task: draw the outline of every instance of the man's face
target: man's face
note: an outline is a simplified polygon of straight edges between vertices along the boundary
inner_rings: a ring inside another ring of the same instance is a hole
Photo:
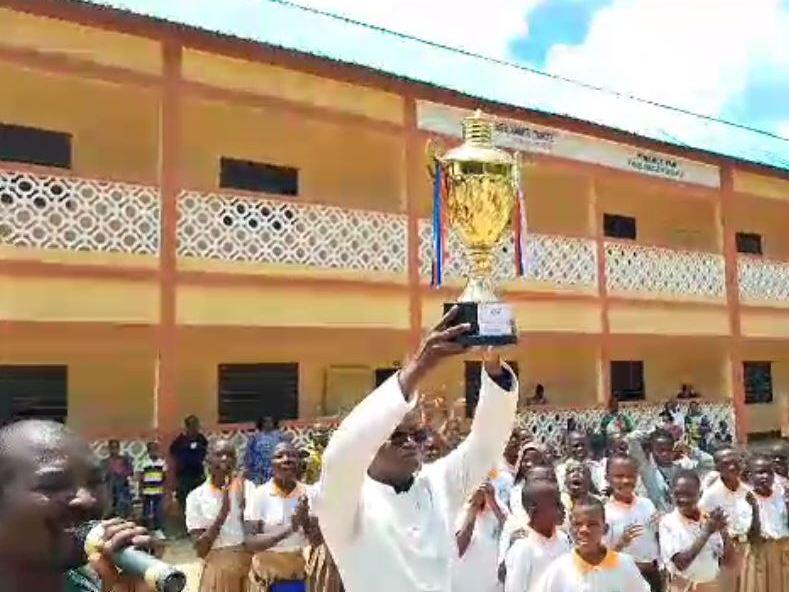
[[[113,456],[117,456],[118,455],[120,451],[120,447],[119,442],[115,440],[111,440],[108,444],[108,448],[109,454]]]
[[[422,461],[421,446],[426,435],[420,424],[416,414],[409,414],[394,431],[389,438],[379,449],[371,466],[374,471],[392,476],[404,480],[410,478],[421,466]]]
[[[657,465],[664,467],[667,467],[673,465],[674,459],[674,442],[668,438],[661,437],[652,441],[651,448],[652,455]]]
[[[576,544],[579,550],[589,552],[597,550],[601,546],[603,537],[607,529],[603,514],[599,508],[584,506],[576,506],[571,515],[571,533]]]
[[[99,465],[87,446],[70,436],[50,445],[37,444],[34,437],[27,437],[27,442],[17,440],[18,449],[11,452],[10,462],[13,466],[14,478],[5,484],[0,509],[0,555],[2,562],[21,571],[62,572],[84,564],[83,550],[75,541],[74,528],[83,522],[101,518],[104,505],[104,490]]]
[[[193,435],[198,433],[200,429],[200,424],[198,418],[193,416],[189,416],[185,421],[185,428],[187,433]]]

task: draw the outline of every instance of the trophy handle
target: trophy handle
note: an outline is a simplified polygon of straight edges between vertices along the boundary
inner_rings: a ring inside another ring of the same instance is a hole
[[[439,152],[440,147],[437,141],[432,138],[429,138],[426,143],[425,150],[425,155],[426,159],[425,164],[430,179],[433,180],[435,176],[435,167],[437,162],[441,163],[441,156]]]

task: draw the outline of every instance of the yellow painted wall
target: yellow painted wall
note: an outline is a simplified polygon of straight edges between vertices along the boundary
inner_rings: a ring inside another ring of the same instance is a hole
[[[120,433],[134,433],[150,429],[152,425],[155,382],[155,333],[152,329],[125,327],[106,327],[99,329],[76,328],[61,325],[57,326],[33,326],[0,335],[0,364],[68,365],[68,387],[69,425],[85,433],[107,433],[114,430]]]
[[[404,334],[390,331],[360,331],[301,329],[251,329],[185,328],[179,332],[181,347],[178,376],[179,411],[184,414],[196,413],[207,423],[213,423],[217,420],[218,407],[217,398],[218,364],[225,363],[299,362],[299,412],[301,417],[308,418],[323,415],[326,371],[330,365],[367,366],[373,371],[377,367],[390,367],[395,362],[402,362],[407,348],[407,339]]]
[[[294,199],[391,212],[403,211],[404,204],[402,139],[400,135],[368,128],[315,120],[276,110],[247,108],[216,102],[189,100],[184,104],[183,148],[184,152],[183,182],[189,189],[216,190],[219,183],[219,160],[221,156],[258,161],[299,169],[299,197]]]
[[[51,278],[41,277],[32,278],[0,276],[0,319],[43,322],[52,321],[77,321],[154,324],[159,321],[159,287],[158,282]]]
[[[155,184],[158,177],[158,100],[155,92],[101,82],[22,69],[0,63],[0,78],[3,90],[0,94],[0,121],[72,134],[73,174],[89,178],[112,179]]]
[[[107,31],[62,20],[39,17],[7,9],[0,9],[0,40],[7,45],[40,51],[51,52],[55,51],[104,65],[116,66],[150,74],[158,74],[161,70],[161,52],[159,43],[148,39]]]
[[[183,55],[183,72],[184,78],[215,86],[254,93],[351,113],[398,124],[403,122],[403,102],[400,96],[371,88],[351,84],[268,64],[258,63],[191,50],[186,50]]]
[[[789,200],[789,181],[777,178],[760,175],[743,171],[734,170],[734,187],[736,191],[747,193],[780,200]]]
[[[753,337],[763,337],[789,339],[789,312],[779,309],[754,311],[744,307],[741,311],[741,331],[744,336]]]
[[[636,334],[684,335],[725,335],[729,333],[728,314],[724,307],[683,307],[678,304],[654,304],[633,302],[627,303],[616,302],[611,304],[608,312],[611,333]]]
[[[728,360],[723,344],[703,339],[665,339],[655,340],[645,338],[613,343],[611,351],[611,360],[644,360],[644,380],[647,400],[664,400],[674,396],[678,391],[682,383],[690,383],[706,399],[724,399],[731,396],[728,387]]]
[[[177,314],[179,323],[187,325],[213,325],[295,327],[373,328],[409,329],[408,298],[406,292],[397,290],[368,292],[352,289],[340,291],[312,286],[280,286],[262,288],[246,287],[215,287],[183,286],[179,288],[177,299]]]
[[[744,361],[772,361],[773,402],[766,404],[750,404],[746,406],[747,417],[749,432],[762,432],[777,431],[781,429],[783,424],[784,429],[789,428],[789,418],[786,414],[789,407],[789,346],[788,342],[751,341],[745,343],[742,355]]]
[[[786,230],[789,217],[789,204],[785,201],[752,198],[747,196],[739,196],[735,202],[732,222],[735,231],[758,233],[762,235],[762,247],[764,256],[784,260],[789,259],[789,234]]]
[[[714,201],[692,196],[680,190],[673,190],[640,184],[637,180],[611,179],[597,179],[597,193],[601,211],[605,213],[632,216],[636,217],[637,231],[637,242],[645,244],[655,244],[672,248],[708,251],[712,252],[719,251],[718,245],[719,225],[716,217]]]

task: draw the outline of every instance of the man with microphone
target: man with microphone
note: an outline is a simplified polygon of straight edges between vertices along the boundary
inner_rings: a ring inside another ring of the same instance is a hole
[[[0,429],[0,592],[99,592],[110,588],[119,581],[119,573],[112,563],[139,562],[139,556],[129,552],[131,547],[146,548],[153,542],[146,529],[118,518],[100,524],[104,528],[91,529],[103,512],[105,494],[99,464],[87,444],[63,425],[48,421],[28,420],[10,424]],[[91,530],[92,546],[87,563],[83,534]]]

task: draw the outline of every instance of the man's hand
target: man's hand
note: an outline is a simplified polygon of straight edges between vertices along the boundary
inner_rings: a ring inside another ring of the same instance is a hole
[[[101,544],[97,552],[88,558],[90,565],[99,576],[105,588],[109,589],[119,580],[119,574],[112,561],[111,556],[129,546],[146,549],[153,549],[154,542],[146,529],[132,522],[117,518],[102,522],[104,530]]]
[[[456,305],[447,313],[422,342],[415,356],[407,362],[403,369],[399,373],[398,378],[402,392],[409,400],[422,378],[446,358],[454,356],[466,351],[467,347],[452,340],[469,331],[471,327],[468,323],[452,326],[452,321],[456,318],[459,309]]]

